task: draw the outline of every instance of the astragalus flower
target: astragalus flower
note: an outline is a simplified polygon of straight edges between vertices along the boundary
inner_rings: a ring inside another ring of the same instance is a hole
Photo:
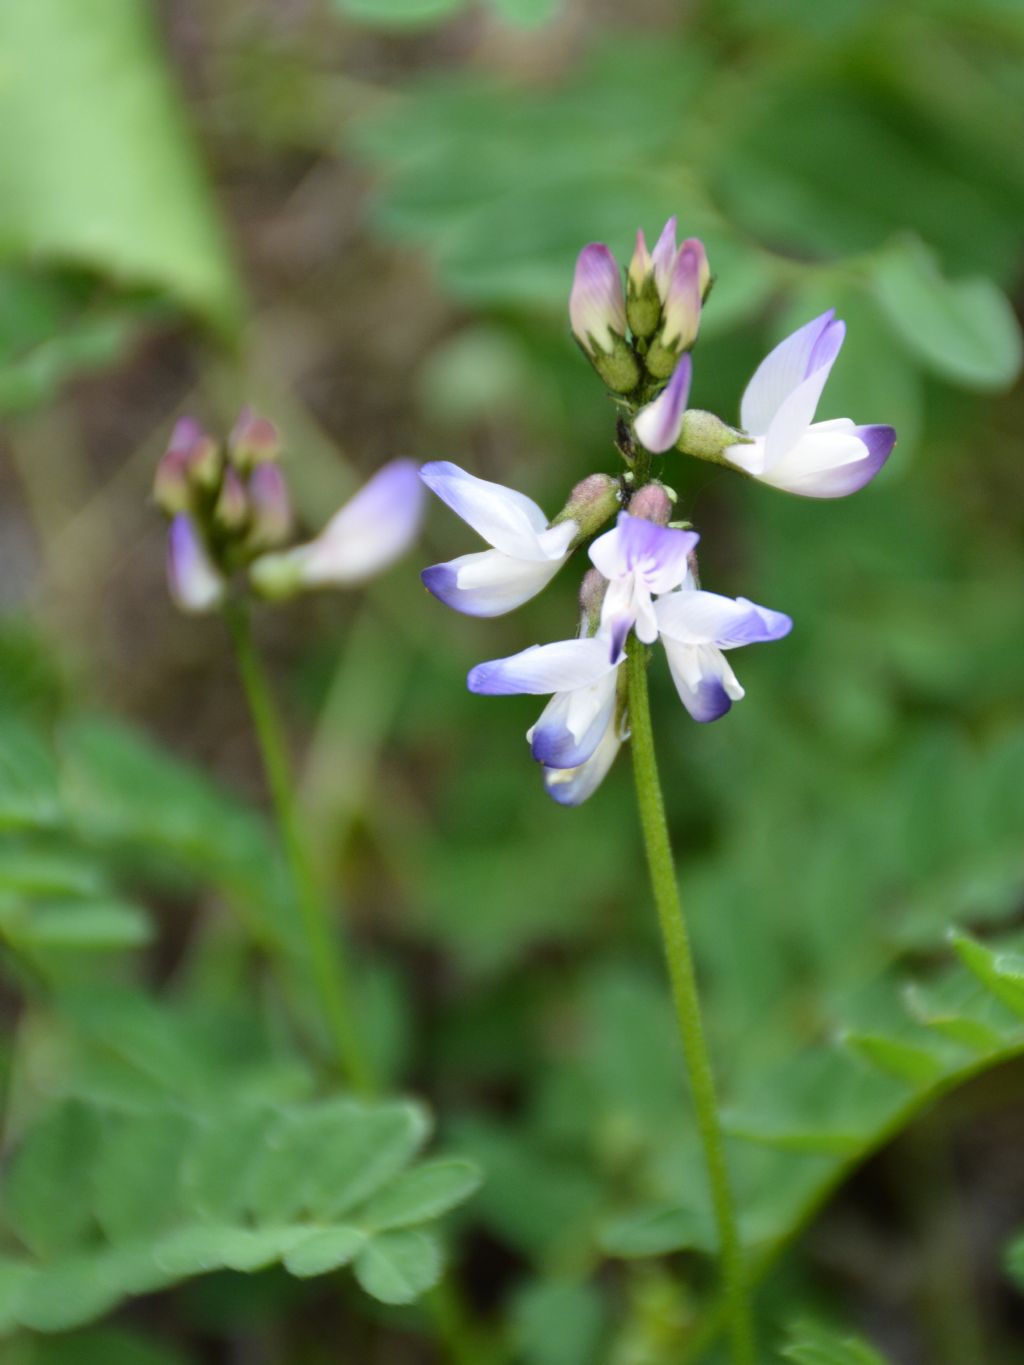
[[[417,465],[412,460],[400,459],[383,466],[331,519],[315,539],[281,552],[259,556],[251,565],[250,576],[255,587],[266,596],[280,598],[305,589],[355,586],[382,572],[409,549],[418,532],[422,517],[424,495]]]
[[[725,448],[723,459],[755,478],[789,492],[815,498],[836,498],[858,491],[874,477],[885,463],[897,439],[893,427],[885,425],[858,425],[846,418],[814,423],[813,418],[825,384],[845,338],[845,325],[829,310],[791,334],[763,360],[747,386],[741,404],[741,425],[753,440]]]
[[[448,461],[425,464],[420,472],[423,482],[492,547],[425,569],[420,577],[429,591],[447,605],[466,614],[483,617],[499,616],[518,607],[543,589],[567,559],[579,528],[572,516],[551,525],[541,508],[528,497],[508,487],[475,477]]]
[[[743,599],[735,600],[697,589],[689,561],[699,537],[694,533],[665,527],[622,513],[616,527],[593,543],[589,556],[607,582],[596,634],[529,648],[509,657],[477,665],[467,676],[468,689],[481,695],[550,694],[552,698],[528,734],[534,759],[544,765],[546,790],[562,804],[579,804],[600,784],[628,731],[619,681],[626,637],[632,628],[643,644],[662,639],[680,699],[695,721],[708,722],[722,716],[745,694],[721,651],[752,643],[782,638],[791,628],[791,618]]]

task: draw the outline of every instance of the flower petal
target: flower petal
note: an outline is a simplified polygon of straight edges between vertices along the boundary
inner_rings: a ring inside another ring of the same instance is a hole
[[[595,682],[585,687],[559,692],[554,695],[535,724],[528,733],[533,757],[548,767],[559,768],[578,767],[592,755],[613,718],[616,704],[618,669],[613,667]]]
[[[698,590],[673,592],[658,599],[654,608],[660,635],[678,644],[693,645],[713,644],[721,648],[730,648],[782,638],[792,629],[792,620],[785,614],[761,607],[743,598],[733,599],[717,594]]]
[[[467,682],[470,691],[486,695],[534,694],[543,695],[585,687],[597,681],[614,669],[616,665],[609,661],[607,642],[598,637],[557,642],[528,648],[514,655],[480,664],[470,670]]]
[[[766,467],[770,469],[806,432],[812,421],[825,384],[845,336],[845,323],[835,321],[824,331],[815,346],[808,364],[812,366],[806,378],[794,388],[775,413],[766,435],[765,448]]]
[[[652,452],[662,453],[672,447],[679,438],[690,389],[692,370],[691,356],[687,353],[681,357],[668,383],[658,397],[639,412],[634,422],[634,431],[641,444]]]
[[[429,591],[448,606],[465,614],[480,617],[494,617],[507,613],[529,600],[542,590],[558,571],[563,560],[530,560],[511,557],[495,549],[463,555],[451,561],[430,567],[422,571],[421,580]]]
[[[635,571],[641,573],[651,592],[659,593],[668,592],[682,581],[687,571],[689,556],[699,541],[697,533],[664,527],[621,511],[618,516],[616,527],[596,539],[589,548],[589,555],[596,568],[611,582]]]
[[[613,717],[590,757],[577,767],[567,768],[544,767],[544,780],[547,793],[560,805],[573,806],[581,804],[594,792],[604,779],[618,754],[623,738]]]
[[[884,465],[895,443],[896,434],[893,428],[886,426],[857,427],[848,418],[839,421],[813,424],[802,439],[779,461],[760,475],[763,481],[786,491],[804,496],[820,498],[842,497],[857,491],[871,480]]]
[[[215,565],[193,521],[187,514],[180,513],[171,520],[168,533],[166,564],[166,573],[168,588],[173,600],[180,610],[194,615],[211,611],[222,603],[226,594],[225,580]]]
[[[513,489],[474,476],[450,462],[442,461],[425,464],[419,472],[423,482],[486,541],[505,554],[525,559],[541,559],[548,556],[538,547],[537,538],[547,528],[547,519],[541,508],[529,498]]]
[[[831,329],[841,325],[834,322],[834,310],[830,309],[796,331],[774,348],[758,367],[748,384],[741,403],[741,424],[746,431],[755,436],[766,435],[774,417],[789,395],[816,369],[831,343],[824,340]],[[826,349],[815,353],[820,344]],[[843,340],[840,332],[838,344]]]
[[[410,547],[419,530],[424,498],[416,464],[410,460],[397,460],[381,468],[333,517],[317,538],[289,553],[290,557],[298,567],[303,585],[348,585],[361,582],[386,568]]]
[[[626,331],[626,309],[619,266],[608,247],[599,243],[591,243],[583,248],[577,259],[569,304],[570,322],[574,335],[588,353],[592,353],[594,344],[607,354],[614,348],[613,332],[624,338]]]
[[[677,220],[674,214],[665,224],[651,255],[656,288],[663,305],[665,302],[677,253],[676,238]]]
[[[744,697],[744,691],[721,651],[712,644],[695,645],[681,644],[665,636],[663,640],[673,680],[684,706],[695,720],[705,723],[718,719],[730,709],[733,701]]]

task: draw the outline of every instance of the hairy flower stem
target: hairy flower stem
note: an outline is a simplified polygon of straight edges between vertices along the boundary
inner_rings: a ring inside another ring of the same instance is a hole
[[[659,920],[678,1025],[707,1170],[719,1240],[720,1270],[734,1365],[755,1365],[755,1348],[748,1287],[709,1054],[705,1037],[689,935],[682,911],[655,753],[647,683],[647,648],[632,634],[627,645],[628,709],[637,800],[651,883]]]
[[[340,1070],[354,1090],[363,1096],[372,1095],[377,1090],[372,1070],[364,1052],[356,1026],[341,935],[332,932],[331,917],[302,831],[283,731],[269,683],[254,646],[247,607],[236,602],[225,606],[226,616],[290,871],[305,937],[310,971]]]

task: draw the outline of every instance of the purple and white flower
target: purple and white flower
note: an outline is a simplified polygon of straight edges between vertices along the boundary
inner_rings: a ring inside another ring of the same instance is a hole
[[[201,614],[212,611],[222,604],[226,594],[226,582],[214,563],[194,521],[188,513],[180,512],[172,518],[168,533],[166,563],[166,578],[171,597],[179,609],[190,614]]]
[[[692,717],[701,723],[721,718],[745,693],[722,651],[785,637],[793,627],[789,616],[755,604],[744,598],[733,599],[697,589],[690,573],[678,589],[658,599],[653,610],[679,697]]]
[[[725,448],[724,459],[753,477],[789,492],[815,498],[834,498],[854,493],[870,481],[884,465],[897,439],[893,427],[884,425],[857,425],[847,418],[814,423],[813,419],[823,388],[845,338],[845,324],[828,311],[788,336],[761,363],[746,388],[741,405],[741,424],[754,440]]]
[[[589,555],[593,564],[609,583],[602,606],[601,630],[607,637],[612,659],[620,654],[631,628],[644,643],[652,643],[659,636],[652,595],[666,594],[681,584],[687,576],[690,557],[699,540],[698,533],[670,528],[621,512],[615,528],[596,539],[590,546]]]
[[[710,278],[705,248],[698,238],[684,240],[676,253],[663,302],[664,306],[663,323],[660,338],[662,346],[676,350],[687,350],[695,343],[698,334],[703,296]]]
[[[435,462],[424,465],[420,473],[423,482],[484,539],[492,548],[425,569],[420,577],[429,591],[450,607],[473,616],[490,617],[504,614],[532,598],[546,586],[569,556],[571,544],[579,528],[571,517],[550,527],[540,506],[513,489],[473,476],[450,462]]]
[[[468,689],[482,695],[534,694],[552,697],[527,736],[534,758],[543,765],[546,789],[561,804],[578,804],[594,791],[607,772],[627,732],[619,678],[626,637],[631,627],[645,644],[661,638],[680,699],[695,721],[708,722],[723,716],[744,693],[723,652],[747,644],[777,639],[790,633],[791,618],[741,598],[736,600],[697,589],[689,559],[698,538],[694,533],[674,530],[622,513],[615,529],[593,543],[591,556],[607,581],[598,629],[593,635],[532,647],[512,656],[477,665],[467,676]],[[588,629],[586,613],[580,631]]]
[[[666,386],[655,400],[641,409],[634,420],[634,431],[638,440],[649,450],[655,453],[663,453],[672,447],[680,437],[690,389],[692,374],[692,363],[689,353],[683,353]]]
[[[612,656],[608,637],[600,632],[594,636],[535,646],[509,657],[478,665],[467,676],[468,689],[480,695],[553,694],[539,718],[527,733],[533,757],[543,765],[546,789],[560,804],[577,805],[594,791],[612,764],[623,737],[619,701],[618,674],[624,655]]]
[[[331,519],[315,540],[282,552],[262,555],[250,566],[251,581],[260,592],[269,597],[286,597],[304,588],[356,585],[381,572],[406,552],[417,535],[422,517],[424,496],[417,466],[412,460],[397,460],[380,469]]]

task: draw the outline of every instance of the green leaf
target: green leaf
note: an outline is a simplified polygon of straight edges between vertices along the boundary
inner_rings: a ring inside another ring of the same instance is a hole
[[[321,1229],[308,1235],[287,1253],[284,1259],[285,1268],[293,1275],[302,1278],[320,1275],[348,1264],[366,1241],[368,1234],[361,1228],[344,1224],[336,1227]]]
[[[980,389],[998,389],[1010,385],[1021,370],[1022,335],[1010,302],[994,283],[979,277],[950,281],[943,277],[933,256],[920,242],[907,240],[880,253],[872,263],[873,287],[876,299],[897,336],[909,350],[937,374],[965,386]]]
[[[20,1239],[39,1256],[50,1256],[73,1245],[83,1237],[92,1220],[92,1191],[86,1176],[99,1143],[99,1126],[93,1110],[73,1099],[54,1108],[28,1130],[15,1154],[5,1182],[3,1205],[7,1222]]]
[[[592,1284],[553,1280],[533,1283],[517,1296],[512,1312],[512,1325],[519,1349],[528,1365],[592,1365],[600,1356],[602,1339],[607,1326],[607,1314],[600,1294]]]
[[[445,20],[465,6],[467,0],[333,0],[334,7],[347,18],[376,27],[425,27]]]
[[[51,1332],[66,1330],[103,1314],[113,1307],[121,1296],[121,1288],[115,1279],[104,1274],[104,1263],[93,1254],[83,1252],[40,1267],[24,1286],[18,1309],[18,1319],[22,1325],[34,1331]]]
[[[94,951],[128,949],[143,946],[153,938],[153,927],[146,912],[140,908],[120,901],[72,901],[34,906],[9,929],[10,936],[17,943],[36,948],[57,948]]]
[[[0,826],[39,828],[56,825],[60,820],[62,812],[57,790],[56,768],[48,748],[33,729],[14,720],[2,719],[0,723]]]
[[[421,1230],[402,1230],[382,1233],[374,1237],[359,1251],[354,1264],[356,1279],[367,1293],[385,1303],[402,1304],[410,1302],[439,1282],[443,1268],[440,1248],[435,1238]]]
[[[448,1158],[424,1162],[401,1174],[359,1211],[359,1221],[364,1226],[376,1230],[412,1225],[436,1218],[465,1200],[479,1187],[481,1180],[479,1168],[471,1161]]]
[[[8,0],[0,9],[0,49],[6,56],[0,95],[0,201],[6,204],[0,252],[10,257],[79,264],[129,286],[162,290],[224,330],[235,328],[239,314],[239,294],[222,237],[160,49],[150,7],[141,0]]]
[[[551,20],[561,10],[563,0],[489,0],[495,11],[512,24],[528,28],[541,25]]]
[[[158,1111],[110,1118],[105,1126],[94,1174],[96,1217],[106,1234],[113,1243],[150,1235],[173,1222],[178,1210],[179,1171],[190,1130],[186,1120],[175,1111]]]
[[[964,964],[999,1000],[1016,1014],[1024,1017],[1024,977],[1018,956],[999,955],[968,935],[958,931],[951,931],[950,940]]]
[[[792,1338],[783,1349],[783,1357],[795,1365],[889,1365],[885,1358],[860,1338],[835,1334],[824,1328],[808,1323],[801,1323],[792,1328]]]
[[[850,1032],[845,1035],[844,1041],[851,1050],[881,1070],[913,1085],[928,1085],[936,1081],[943,1071],[943,1066],[940,1058],[923,1046],[906,1042],[901,1039],[880,1035]]]

